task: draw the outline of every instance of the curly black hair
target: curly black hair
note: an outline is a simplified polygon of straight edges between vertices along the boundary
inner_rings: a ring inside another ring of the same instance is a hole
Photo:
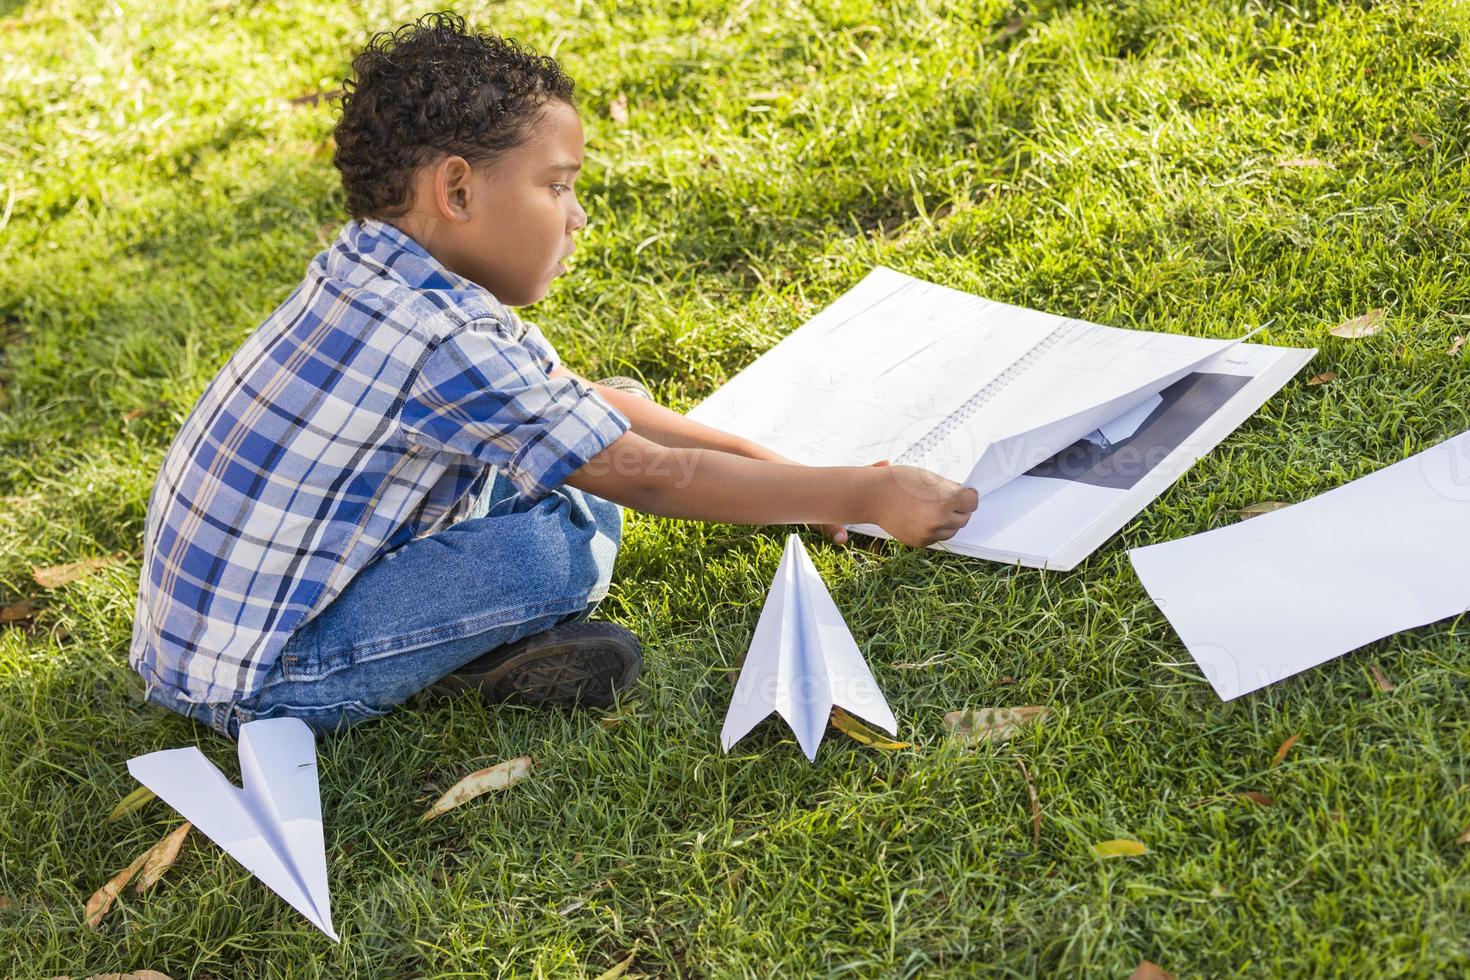
[[[524,140],[548,100],[573,103],[573,83],[555,61],[496,34],[470,32],[461,16],[439,11],[391,32],[378,32],[352,61],[352,78],[344,83],[340,117],[334,129],[334,164],[341,173],[351,217],[387,219],[401,214],[411,206],[413,172],[421,165],[449,153],[460,155],[473,165],[489,162]]]

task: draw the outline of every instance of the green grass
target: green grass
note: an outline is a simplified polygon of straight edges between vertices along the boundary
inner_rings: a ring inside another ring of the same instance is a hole
[[[1313,366],[1074,573],[1046,574],[898,548],[809,545],[916,749],[881,755],[835,735],[810,766],[776,723],[722,756],[716,738],[734,674],[780,552],[783,531],[632,519],[606,615],[645,637],[649,666],[621,721],[458,702],[350,730],[320,750],[338,947],[197,834],[155,893],[124,898],[96,931],[81,922],[85,898],[178,820],[159,802],[108,826],[102,817],[132,786],[128,756],[193,742],[234,773],[233,746],[141,701],[126,658],[147,494],[165,446],[214,370],[295,283],[343,218],[330,152],[331,107],[288,100],[337,85],[356,44],[431,7],[381,4],[0,0],[0,604],[35,597],[39,620],[0,632],[0,975],[51,976],[155,967],[173,976],[596,975],[635,949],[634,973],[701,976],[1124,975],[1145,957],[1181,976],[1445,976],[1470,972],[1468,852],[1454,840],[1470,819],[1470,671],[1459,621],[1413,630],[1228,705],[1217,700],[1131,572],[1124,549],[1233,522],[1235,507],[1315,495],[1470,428],[1470,376],[1446,348],[1470,329],[1468,8],[1458,3],[893,3],[872,9],[854,2],[469,4],[463,14],[558,55],[578,82],[590,141],[582,197],[591,215],[575,269],[532,314],[583,374],[639,374],[669,403],[685,409],[879,263],[995,298],[1116,325],[1224,336],[1269,320],[1267,342],[1322,347]],[[1002,751],[959,751],[942,741],[944,711],[988,704],[1049,704],[1055,715]],[[427,798],[470,769],[525,752],[538,760],[533,779],[421,828]],[[31,566],[117,553],[105,571],[50,593],[34,586]],[[1386,331],[1352,343],[1326,335],[1336,322],[1382,305]],[[1146,857],[1100,862],[1088,848],[1113,836],[1146,842]],[[1014,755],[1030,768],[1046,817],[1034,849],[1026,789]],[[1249,789],[1269,793],[1278,805],[1199,801]],[[612,123],[607,104],[626,92],[629,124]],[[1278,767],[1272,753],[1292,733],[1302,738]],[[1381,692],[1370,664],[1398,684]]]

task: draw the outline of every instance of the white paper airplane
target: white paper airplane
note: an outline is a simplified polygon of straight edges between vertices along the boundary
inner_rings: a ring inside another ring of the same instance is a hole
[[[896,736],[897,722],[843,619],[796,533],[791,534],[752,639],[721,734],[721,745],[726,752],[774,710],[791,726],[803,751],[813,762],[834,704]]]
[[[133,775],[336,942],[340,940],[332,926],[314,737],[304,722],[290,717],[254,721],[240,725],[238,750],[244,789],[236,787],[195,747],[161,751],[130,759],[127,766]]]

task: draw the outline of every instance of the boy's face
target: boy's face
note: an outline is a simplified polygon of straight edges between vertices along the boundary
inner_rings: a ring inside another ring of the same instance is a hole
[[[451,156],[420,169],[414,179],[414,203],[410,212],[394,222],[450,270],[483,286],[508,306],[532,304],[545,296],[553,279],[565,271],[563,262],[574,249],[573,235],[587,224],[587,216],[575,197],[574,182],[583,160],[584,133],[576,110],[559,100],[548,101],[526,140],[488,164],[472,168],[461,157]]]

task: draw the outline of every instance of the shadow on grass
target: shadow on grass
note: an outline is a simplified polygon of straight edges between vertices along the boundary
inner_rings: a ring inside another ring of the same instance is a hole
[[[123,433],[144,433],[150,442],[169,437],[152,426],[182,419],[184,388],[193,396],[249,331],[287,295],[321,245],[318,229],[338,218],[334,187],[315,160],[288,158],[250,164],[251,183],[238,189],[223,182],[194,195],[157,192],[128,207],[109,207],[92,216],[71,215],[51,225],[46,237],[53,251],[32,250],[11,268],[0,291],[0,318],[7,340],[4,370],[11,399],[0,419],[0,444],[23,458],[84,443],[110,443]],[[128,420],[125,415],[168,400],[171,411]]]
[[[88,448],[77,456],[92,459],[124,432],[142,436],[146,445],[164,445],[198,391],[244,337],[290,292],[313,256],[345,221],[337,175],[326,160],[302,155],[251,159],[252,130],[235,126],[222,138],[180,149],[173,164],[198,190],[182,193],[175,179],[133,205],[106,207],[95,215],[53,215],[44,237],[53,250],[33,249],[0,286],[0,316],[7,338],[4,374],[12,398],[0,428],[0,444],[25,458],[44,444],[52,456],[58,448]],[[741,218],[750,177],[700,179],[676,192],[658,181],[633,180],[606,187],[614,221],[635,232],[641,211],[635,199],[660,201],[653,210],[667,210],[668,242],[647,259],[677,302],[681,292],[708,289],[729,309],[772,287],[763,267],[802,268],[839,238],[894,226],[914,211],[912,191],[894,186],[876,196],[854,179],[832,194],[818,194],[803,180],[779,193],[784,200],[753,222]],[[670,354],[688,323],[676,323],[625,349],[638,373],[660,383],[689,373],[690,366]],[[616,233],[583,262],[608,270],[583,293],[607,290],[644,303],[639,279],[621,276],[622,249]],[[551,333],[557,334],[557,321],[598,323],[598,335],[614,343],[620,325],[600,320],[595,299],[549,305]],[[733,334],[716,356],[742,364],[753,356]],[[162,401],[168,408],[124,426],[123,418]],[[626,366],[585,363],[584,370]]]

